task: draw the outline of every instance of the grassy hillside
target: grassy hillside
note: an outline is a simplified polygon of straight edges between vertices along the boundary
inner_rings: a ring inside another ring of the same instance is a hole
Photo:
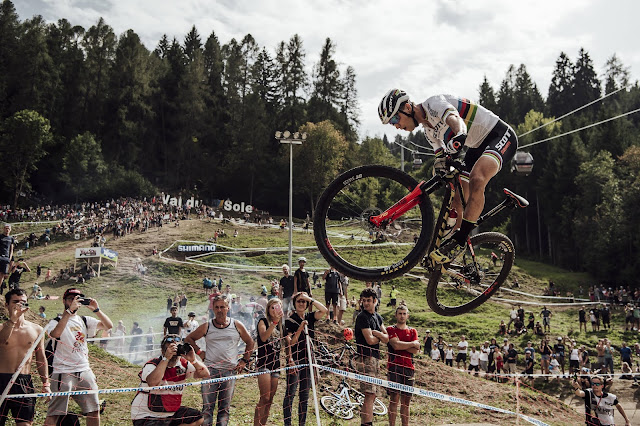
[[[215,229],[223,227],[230,236],[238,228],[238,237],[227,237],[219,241],[223,246],[241,248],[287,247],[288,232],[272,229],[261,229],[191,220],[181,222],[180,227],[166,226],[162,229],[108,241],[107,246],[119,252],[118,268],[107,267],[100,278],[94,278],[78,286],[89,296],[97,298],[102,309],[115,323],[122,319],[129,330],[133,321],[138,321],[145,332],[151,327],[160,332],[166,313],[166,297],[185,292],[189,298],[188,310],[195,310],[199,316],[206,312],[206,299],[201,287],[203,276],[219,277],[247,302],[250,296],[258,296],[261,287],[281,274],[212,269],[197,265],[169,262],[150,255],[153,248],[164,249],[177,240],[205,241],[212,236]],[[457,317],[441,317],[429,311],[424,296],[425,284],[420,280],[401,278],[383,284],[383,298],[380,311],[388,325],[392,322],[392,310],[386,306],[392,282],[400,291],[399,298],[406,301],[411,311],[410,324],[417,328],[421,338],[428,327],[434,335],[441,334],[446,341],[455,343],[461,334],[465,334],[471,343],[477,345],[497,335],[500,319],[508,319],[509,304],[489,302],[471,313]],[[513,386],[475,378],[420,358],[416,386],[512,410],[516,409],[515,390]],[[415,421],[428,424],[441,423],[485,422],[515,425],[515,417],[414,397],[411,410]],[[550,279],[562,288],[577,294],[577,287],[589,283],[589,276],[576,274],[534,262],[517,259],[513,277],[517,276],[524,291],[541,294]],[[560,403],[557,398],[523,387],[521,391],[520,408],[522,412],[555,424],[577,423],[581,419],[574,411]],[[35,280],[36,263],[58,270],[73,265],[74,248],[89,246],[87,241],[65,241],[31,250],[24,255],[34,271],[23,276],[23,287],[28,289]],[[137,385],[139,369],[94,347],[92,351],[92,362],[102,389]],[[258,396],[255,378],[238,382],[232,410],[232,424],[249,424]],[[553,309],[552,335],[570,335],[580,343],[593,347],[603,332],[591,334],[577,334],[577,310],[573,308]],[[287,251],[261,252],[257,250],[248,255],[210,256],[205,260],[213,262],[233,262],[249,265],[278,266],[288,261]],[[104,424],[131,424],[127,414],[133,394],[105,396],[108,402]],[[294,259],[302,253],[307,257],[309,269],[321,271],[328,265],[313,248],[294,253]],[[270,418],[273,424],[281,424],[284,382],[280,383]],[[49,317],[62,310],[61,300],[30,301],[35,311],[39,305],[45,306]],[[55,285],[41,282],[45,294],[61,295],[65,288],[76,284],[62,281]],[[293,245],[305,247],[314,246],[312,234],[295,232]],[[536,382],[535,387],[540,387],[556,396],[568,395],[568,388]],[[200,403],[199,389],[188,389],[186,402],[197,407]],[[615,342],[632,337],[618,328],[607,335]],[[351,281],[350,295],[356,295],[365,287],[363,282]],[[132,269],[136,262],[141,262],[149,269],[144,277]],[[530,337],[525,335],[512,340],[523,349]],[[324,332],[339,334],[341,330],[323,324]],[[322,379],[321,384],[335,383],[337,378],[327,376]],[[165,255],[182,261],[183,255],[170,251]],[[615,312],[611,322],[620,324],[620,314]],[[541,306],[527,309],[539,315]],[[351,326],[351,310],[344,318]],[[332,421],[323,413],[323,425]],[[554,417],[552,412],[559,412],[564,417]],[[377,424],[386,423],[386,419],[377,419]]]

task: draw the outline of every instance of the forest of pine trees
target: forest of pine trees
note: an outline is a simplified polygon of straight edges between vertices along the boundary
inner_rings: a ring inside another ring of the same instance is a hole
[[[206,200],[231,197],[279,215],[287,211],[288,199],[288,150],[273,137],[276,130],[307,131],[305,147],[293,150],[297,217],[311,211],[322,189],[340,172],[360,164],[377,163],[400,166],[400,147],[384,137],[358,139],[359,114],[377,114],[359,109],[355,68],[335,61],[336,44],[328,37],[318,53],[308,54],[298,34],[276,46],[264,47],[249,33],[240,40],[220,41],[214,32],[205,37],[194,27],[181,39],[162,37],[153,51],[147,49],[133,29],[118,36],[103,18],[87,29],[62,19],[49,24],[38,15],[21,21],[11,0],[0,3],[0,155],[2,159],[0,201],[13,206],[100,200],[121,196],[151,196],[163,191]],[[498,201],[505,186],[530,199],[531,206],[497,224],[515,240],[519,254],[543,259],[571,269],[589,271],[604,282],[633,285],[640,268],[640,136],[640,114],[633,114],[525,149],[536,159],[532,175],[519,177],[505,169],[487,189],[487,206]],[[520,147],[631,111],[640,107],[640,88],[614,51],[599,76],[587,50],[579,49],[575,58],[564,52],[559,53],[545,100],[523,64],[510,66],[498,86],[485,79],[479,85],[478,94],[459,93],[475,99],[513,126],[520,135],[608,94],[617,93],[520,139]],[[392,141],[427,145],[420,131]],[[420,179],[431,175],[429,160],[412,172]]]

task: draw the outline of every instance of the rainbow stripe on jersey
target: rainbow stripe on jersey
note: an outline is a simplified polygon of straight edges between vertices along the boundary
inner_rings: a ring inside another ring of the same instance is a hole
[[[467,131],[469,131],[474,120],[476,113],[478,109],[478,106],[467,99],[463,98],[458,98],[458,104],[457,108],[460,116],[464,121],[467,127]]]
[[[473,122],[475,116],[478,109],[478,106],[467,99],[463,98],[458,98],[458,102],[457,109],[460,116],[463,120],[467,128],[467,132],[469,131]],[[443,135],[443,139],[446,143],[455,136],[449,127]],[[454,109],[450,109],[446,111],[444,115],[447,115],[448,111],[452,111]]]

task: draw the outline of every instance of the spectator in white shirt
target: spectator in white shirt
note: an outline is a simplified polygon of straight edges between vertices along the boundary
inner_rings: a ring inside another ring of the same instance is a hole
[[[461,336],[461,341],[459,342],[457,347],[458,351],[456,358],[457,369],[458,367],[459,369],[461,360],[463,364],[463,368],[466,369],[467,365],[466,366],[467,356],[467,349],[469,345],[464,335]]]
[[[432,350],[430,351],[431,357],[432,360],[437,362],[438,361],[440,360],[440,352],[438,349],[436,344],[433,344],[432,346]]]
[[[449,348],[445,350],[445,364],[452,367],[453,365],[453,349],[452,344],[449,344],[448,347]]]
[[[483,345],[480,349],[480,353],[479,360],[480,369],[484,372],[488,372],[489,352],[490,354],[489,342],[485,341]]]
[[[479,368],[479,364],[480,352],[476,350],[476,349],[475,345],[471,347],[470,360],[468,371],[470,372],[475,369],[475,375],[478,375]]]

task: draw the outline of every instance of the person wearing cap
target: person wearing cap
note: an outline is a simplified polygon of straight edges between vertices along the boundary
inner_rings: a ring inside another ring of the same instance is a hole
[[[446,349],[445,350],[445,356],[444,354],[445,364],[448,366],[453,367],[453,361],[454,355],[453,346],[452,344],[448,344]]]
[[[182,406],[183,387],[178,385],[185,383],[187,379],[194,378],[204,379],[209,377],[209,372],[206,366],[195,355],[194,349],[184,344],[181,337],[175,334],[169,334],[164,337],[161,344],[161,356],[150,360],[145,364],[139,374],[141,381],[140,388],[175,385],[169,388],[157,390],[139,391],[134,398],[131,405],[131,417],[134,426],[159,425],[173,425],[196,426],[202,425],[204,420],[202,412],[196,409]],[[178,355],[179,344],[181,349],[188,349],[184,355]]]
[[[98,384],[89,364],[87,338],[96,336],[97,330],[108,330],[114,327],[109,317],[100,309],[96,299],[85,297],[79,289],[70,288],[65,291],[63,297],[64,311],[60,316],[49,322],[45,328],[51,338],[56,341],[54,350],[51,392],[66,392],[80,390],[98,390]],[[86,417],[87,426],[100,425],[100,411],[98,393],[72,396]],[[49,404],[45,421],[45,426],[56,426],[59,417],[68,413],[69,396],[58,396],[52,398]],[[97,318],[78,315],[78,310],[83,306],[95,314]]]
[[[268,302],[266,287],[264,286],[263,285],[261,291],[260,296],[256,301],[256,303],[260,305],[263,313],[266,312],[266,309]]]
[[[5,296],[5,306],[8,318],[0,326],[0,346],[7,349],[0,350],[0,389],[4,390],[10,382],[13,375],[21,365],[22,361],[31,348],[32,344],[41,333],[42,327],[25,319],[24,314],[29,310],[26,292],[21,289],[14,289],[7,292]],[[36,366],[42,382],[42,393],[51,393],[45,351],[44,339],[41,339],[29,357],[29,362],[25,363],[15,381],[9,390],[9,396],[13,394],[34,393],[35,389],[32,382],[31,374],[32,358],[35,353]],[[36,398],[13,399],[7,398],[0,407],[0,423],[4,424],[10,413],[18,425],[27,426],[31,425],[35,414]]]
[[[311,298],[312,296],[311,287],[309,281],[309,273],[305,269],[306,261],[307,261],[305,257],[300,257],[298,260],[299,268],[295,271],[294,276],[294,294],[301,292],[306,292]],[[312,309],[311,305],[308,309]],[[295,306],[292,308],[295,309]]]
[[[298,268],[293,274],[293,293],[296,294],[302,292],[304,292],[311,296],[311,287],[309,284],[309,274],[304,268],[307,263],[307,258],[303,256],[298,258]]]
[[[199,322],[196,320],[196,316],[195,312],[192,311],[188,313],[188,320],[185,322],[183,327],[181,331],[182,333],[181,337],[185,337],[193,331],[199,326]]]
[[[565,353],[566,349],[563,337],[557,337],[557,343],[553,347],[556,358],[563,375],[565,374]]]

